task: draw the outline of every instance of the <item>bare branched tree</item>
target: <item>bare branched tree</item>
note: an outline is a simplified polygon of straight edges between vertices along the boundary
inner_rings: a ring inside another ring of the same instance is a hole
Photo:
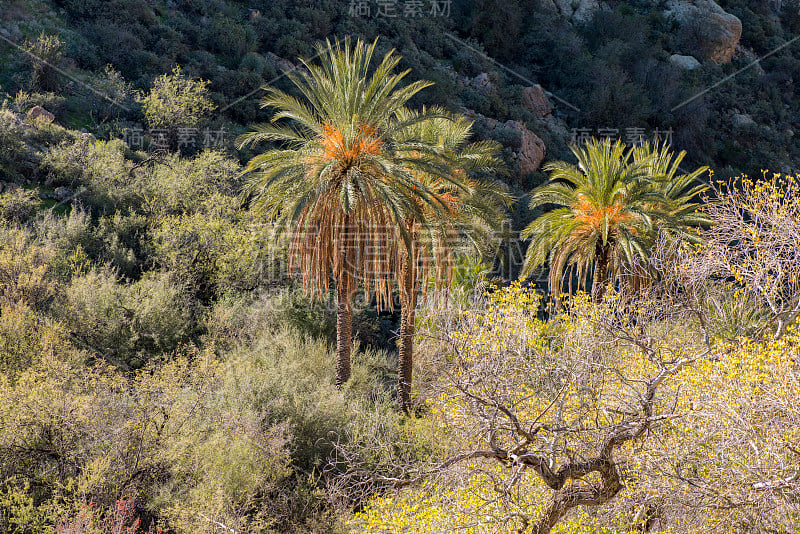
[[[452,407],[441,415],[454,445],[462,450],[449,456],[441,454],[414,468],[402,469],[386,454],[379,475],[360,479],[386,488],[414,484],[429,476],[464,469],[469,474],[481,473],[494,481],[495,494],[486,498],[501,499],[509,515],[498,520],[517,523],[520,532],[547,533],[575,506],[604,506],[624,488],[625,469],[632,451],[631,444],[646,438],[653,427],[676,416],[674,401],[659,395],[663,385],[688,365],[711,354],[708,338],[698,314],[686,313],[691,306],[691,290],[669,293],[663,280],[642,291],[627,290],[607,296],[599,306],[577,298],[563,315],[546,323],[531,317],[531,303],[518,295],[485,307],[484,311],[466,316],[448,337],[450,348],[442,353],[440,367],[448,378],[441,383],[439,393]],[[531,481],[528,470],[550,491],[543,505],[532,507],[523,487]],[[682,282],[677,273],[661,278],[673,286]],[[496,464],[504,468],[498,478]]]
[[[342,477],[342,486],[359,487],[364,497],[433,479],[464,488],[476,477],[490,482],[473,496],[486,505],[461,515],[480,525],[494,520],[500,528],[513,524],[519,532],[545,534],[576,507],[594,508],[593,516],[626,523],[621,527],[644,531],[665,527],[678,532],[693,528],[735,529],[756,532],[789,532],[800,516],[800,410],[793,399],[800,397],[800,339],[791,329],[779,340],[756,341],[722,334],[727,321],[714,306],[747,282],[731,289],[722,258],[733,258],[732,252],[661,239],[652,250],[647,270],[655,275],[643,286],[624,286],[595,305],[587,297],[573,299],[560,314],[545,321],[536,318],[537,298],[523,288],[497,291],[465,315],[442,322],[438,340],[429,344],[440,351],[428,360],[445,378],[426,390],[438,408],[431,416],[446,431],[417,456],[397,452],[414,450],[413,438],[387,426],[381,437],[375,432],[358,446],[372,452],[368,463],[354,453],[353,443],[339,447],[340,459],[350,465],[349,477]],[[452,509],[464,508],[457,498],[444,496]]]
[[[707,204],[704,209],[714,224],[703,233],[708,246],[705,261],[719,269],[717,274],[736,280],[740,285],[740,295],[751,297],[769,308],[769,324],[774,326],[773,336],[776,340],[785,333],[786,327],[794,322],[800,313],[800,186],[794,177],[784,177],[776,174],[755,183],[743,178],[728,184],[717,182],[713,187],[715,201]]]

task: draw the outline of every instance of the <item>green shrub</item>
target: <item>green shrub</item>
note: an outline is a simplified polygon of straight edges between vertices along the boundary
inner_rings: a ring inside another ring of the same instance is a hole
[[[85,267],[88,260],[87,251],[94,252],[96,245],[96,241],[93,230],[91,216],[79,206],[75,206],[66,216],[57,216],[50,210],[44,212],[35,222],[36,232],[39,238],[53,253],[50,263],[50,271],[55,278],[63,282],[69,280],[74,274],[89,271]]]
[[[54,93],[50,92],[34,92],[20,91],[14,96],[12,105],[13,109],[18,113],[22,115],[26,114],[29,110],[36,106],[40,106],[57,116],[63,109],[65,102],[65,98]]]
[[[287,443],[293,474],[282,482],[271,497],[271,514],[284,522],[283,531],[331,533],[335,526],[332,515],[337,478],[347,466],[338,465],[335,459],[336,445],[346,439],[354,424],[362,434],[374,431],[370,424],[377,414],[389,426],[396,424],[398,417],[391,405],[381,378],[392,367],[381,352],[354,350],[353,377],[342,392],[335,387],[335,358],[329,343],[304,336],[289,328],[273,333],[266,333],[249,346],[240,348],[226,355],[226,378],[223,385],[224,398],[244,400],[250,408],[261,415],[263,427],[272,428],[284,423],[291,431]]]
[[[10,534],[33,534],[46,531],[48,524],[53,522],[47,511],[37,506],[32,494],[32,489],[29,481],[20,482],[14,476],[6,480],[0,487],[0,531]]]
[[[132,87],[112,65],[106,65],[102,73],[97,75],[90,82],[94,90],[101,94],[91,92],[91,109],[97,113],[97,120],[106,121],[120,115],[126,107],[132,107],[134,94]]]
[[[67,341],[66,336],[58,327],[47,323],[42,316],[24,304],[13,304],[5,302],[2,306],[0,317],[0,375],[4,376],[14,382],[19,374],[38,362],[43,354],[49,351],[56,350]]]
[[[32,73],[30,84],[36,90],[48,92],[59,92],[61,75],[58,69],[63,60],[63,42],[56,35],[46,35],[43,31],[36,41],[28,41],[23,45],[28,59],[31,63]]]
[[[94,349],[131,367],[140,367],[149,360],[175,351],[180,345],[189,341],[194,331],[193,327],[194,303],[168,273],[148,273],[139,281],[128,284],[122,283],[109,268],[99,268],[75,277],[67,288],[63,305],[59,305],[55,313],[82,340]]]
[[[0,301],[13,305],[24,304],[38,310],[45,309],[57,291],[49,275],[49,267],[53,254],[52,249],[35,243],[31,232],[24,229],[3,227],[0,231],[0,286]]]
[[[73,186],[81,181],[88,167],[88,151],[84,143],[74,143],[64,142],[58,146],[51,147],[45,152],[40,163],[40,168],[45,178],[44,183],[49,186],[55,187],[62,186]]]
[[[79,188],[83,191],[78,197],[101,212],[110,213],[117,211],[128,212],[141,204],[143,187],[139,182],[139,175],[134,172],[134,164],[125,157],[127,147],[122,140],[100,141],[92,141],[86,136],[63,142],[57,146],[50,148],[42,159],[41,168],[46,177],[46,183],[52,186],[63,185]]]
[[[220,151],[206,150],[191,159],[181,158],[176,154],[169,157],[160,165],[156,165],[147,173],[143,185],[146,189],[147,200],[144,208],[150,215],[167,215],[208,211],[218,211],[234,205],[234,198],[241,182],[239,164]]]
[[[22,126],[14,113],[4,107],[0,109],[0,179],[5,180],[12,180],[17,177],[21,167],[22,162],[25,160],[27,152],[23,139],[24,131]]]
[[[272,229],[249,212],[236,213],[235,202],[232,198],[214,194],[205,199],[196,212],[179,215],[169,215],[156,219],[153,234],[154,255],[158,265],[174,272],[193,287],[197,296],[205,302],[226,291],[235,290],[252,290],[277,281],[280,274],[282,261],[280,251],[271,242]]]
[[[27,221],[41,203],[36,189],[25,189],[18,186],[12,190],[0,193],[0,217],[6,221],[19,223]]]
[[[185,75],[180,67],[175,67],[171,74],[164,74],[155,79],[151,91],[146,95],[140,95],[137,100],[143,105],[145,120],[151,129],[162,129],[168,132],[169,139],[173,147],[177,147],[177,133],[180,128],[195,128],[202,124],[215,108],[214,104],[208,96],[208,81],[195,80]]]
[[[172,458],[163,444],[193,437],[202,429],[208,429],[218,415],[206,407],[214,398],[208,394],[215,386],[216,364],[203,353],[182,354],[171,362],[147,369],[129,379],[101,364],[87,366],[81,353],[64,340],[43,349],[36,363],[18,374],[14,383],[0,375],[0,480],[6,481],[6,488],[0,487],[0,503],[13,502],[26,504],[26,509],[0,507],[0,525],[29,521],[19,533],[52,532],[58,521],[74,516],[92,502],[97,509],[107,509],[115,505],[121,495],[135,495],[141,504],[136,515],[152,517],[152,504],[160,488],[168,485]],[[224,427],[232,441],[243,439],[232,429]],[[202,435],[197,442],[199,447],[203,442]]]
[[[203,44],[209,49],[213,51],[218,52],[232,59],[236,59],[240,58],[252,50],[255,44],[255,34],[252,28],[241,24],[223,15],[217,15],[211,19],[207,29],[202,37]]]

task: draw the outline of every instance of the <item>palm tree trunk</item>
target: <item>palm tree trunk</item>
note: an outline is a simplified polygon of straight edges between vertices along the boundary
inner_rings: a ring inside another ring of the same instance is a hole
[[[414,360],[414,318],[416,311],[416,296],[413,281],[413,273],[406,256],[400,271],[400,279],[404,289],[400,293],[403,300],[400,312],[400,340],[398,348],[397,375],[397,397],[402,411],[408,413],[411,408],[411,382],[413,378]]]
[[[415,331],[414,320],[415,322],[415,309],[406,310],[404,308],[401,313],[400,337],[398,371],[398,396],[400,408],[403,412],[409,413],[411,405],[411,392],[413,369],[413,339]]]
[[[401,261],[400,272],[401,319],[398,352],[398,395],[399,407],[403,412],[408,413],[411,407],[411,390],[413,375],[413,339],[415,331],[415,314],[417,295],[416,296],[415,270],[406,251]]]
[[[603,246],[598,242],[596,249],[595,263],[594,268],[592,288],[592,301],[595,303],[602,301],[608,282],[608,268],[610,249],[608,245]]]
[[[350,379],[351,373],[352,322],[353,312],[354,291],[352,291],[350,281],[343,280],[337,290],[337,352],[336,375],[336,385],[339,389]]]

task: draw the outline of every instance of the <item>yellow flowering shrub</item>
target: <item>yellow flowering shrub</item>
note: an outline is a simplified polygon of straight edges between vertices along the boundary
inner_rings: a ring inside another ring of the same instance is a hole
[[[800,455],[800,410],[795,399],[800,398],[800,333],[791,327],[782,339],[759,343],[743,337],[733,341],[713,341],[706,351],[700,336],[693,336],[691,320],[681,317],[643,322],[648,315],[647,305],[633,306],[610,294],[601,305],[593,305],[584,295],[572,299],[564,311],[545,320],[540,318],[539,298],[533,289],[514,284],[489,294],[484,309],[464,313],[457,329],[449,333],[452,346],[450,373],[440,391],[429,399],[427,418],[438,426],[442,445],[468,451],[497,448],[511,452],[521,446],[520,432],[529,431],[542,440],[534,449],[545,455],[550,445],[556,467],[570,457],[590,458],[611,428],[625,419],[624,413],[636,408],[642,385],[676,362],[686,361],[662,387],[653,402],[653,421],[641,438],[619,446],[615,454],[623,489],[603,507],[575,507],[550,531],[561,533],[633,533],[648,524],[648,532],[723,533],[743,524],[756,528],[800,527],[800,510],[785,494],[800,490],[796,466]],[[535,471],[492,459],[470,459],[411,487],[377,496],[350,523],[351,531],[368,533],[495,532],[531,532],[553,493]],[[642,334],[647,351],[624,341],[624,333]],[[523,431],[513,430],[514,420],[503,416],[504,409],[514,414]],[[602,325],[616,332],[616,344],[611,345]],[[582,482],[599,484],[594,473]],[[560,434],[552,429],[559,427],[570,430]],[[547,439],[563,440],[553,447]]]

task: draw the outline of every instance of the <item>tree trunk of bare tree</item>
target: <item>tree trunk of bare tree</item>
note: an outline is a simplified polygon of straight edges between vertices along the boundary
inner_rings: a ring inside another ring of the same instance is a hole
[[[337,352],[336,375],[336,385],[340,388],[349,380],[351,373],[352,322],[353,312],[353,299],[354,293],[351,289],[351,284],[347,281],[343,281],[337,291]]]

